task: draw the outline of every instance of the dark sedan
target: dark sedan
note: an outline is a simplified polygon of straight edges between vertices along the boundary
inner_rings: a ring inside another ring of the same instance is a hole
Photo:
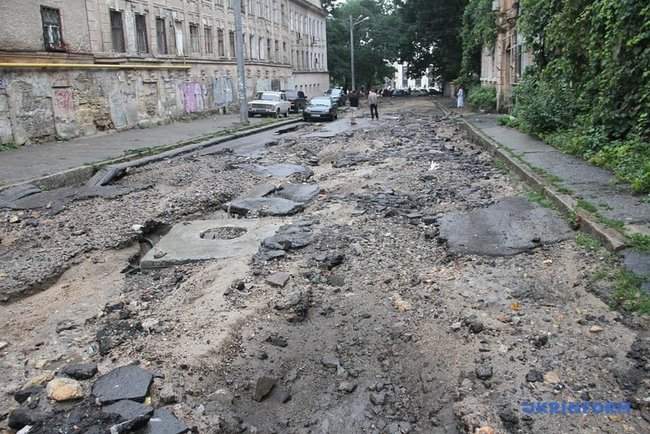
[[[325,96],[326,97],[316,97],[311,99],[311,100],[303,112],[303,119],[307,121],[314,120],[319,120],[323,119],[328,120],[335,120],[338,118],[337,107],[336,103],[329,97]]]
[[[304,110],[307,104],[307,99],[303,91],[297,90],[299,91],[293,90],[285,91],[287,98],[291,104],[291,111],[298,113]]]

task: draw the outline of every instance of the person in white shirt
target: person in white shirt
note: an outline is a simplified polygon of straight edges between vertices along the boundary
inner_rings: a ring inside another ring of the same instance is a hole
[[[374,119],[378,119],[378,96],[374,88],[369,92],[368,97],[368,103],[370,107],[371,114],[371,118]]]

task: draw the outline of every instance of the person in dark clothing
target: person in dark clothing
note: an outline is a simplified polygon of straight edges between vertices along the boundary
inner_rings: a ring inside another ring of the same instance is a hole
[[[370,107],[371,114],[371,118],[374,119],[378,119],[378,96],[375,90],[373,89],[369,92],[368,97],[368,103]]]

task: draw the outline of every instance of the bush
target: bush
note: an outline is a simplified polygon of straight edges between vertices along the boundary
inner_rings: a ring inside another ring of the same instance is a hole
[[[468,103],[475,108],[479,110],[490,111],[494,111],[496,108],[496,88],[491,86],[475,86],[470,89],[468,93]]]
[[[497,121],[499,125],[504,126],[511,128],[516,128],[514,129],[520,128],[520,123],[517,118],[511,115],[502,115],[497,118]]]
[[[571,126],[576,116],[576,106],[574,94],[570,86],[560,80],[550,81],[530,74],[525,76],[521,83],[514,90],[515,103],[513,115],[519,119],[523,128],[537,135],[568,128]]]

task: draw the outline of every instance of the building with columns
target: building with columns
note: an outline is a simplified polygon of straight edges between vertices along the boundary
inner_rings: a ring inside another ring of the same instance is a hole
[[[150,126],[174,120],[223,111],[235,107],[237,98],[233,0],[4,0],[0,6],[0,143],[34,143],[94,134],[100,131]],[[326,15],[318,0],[242,0],[248,97],[261,90],[300,89],[310,96],[323,94],[330,84],[327,70]]]

